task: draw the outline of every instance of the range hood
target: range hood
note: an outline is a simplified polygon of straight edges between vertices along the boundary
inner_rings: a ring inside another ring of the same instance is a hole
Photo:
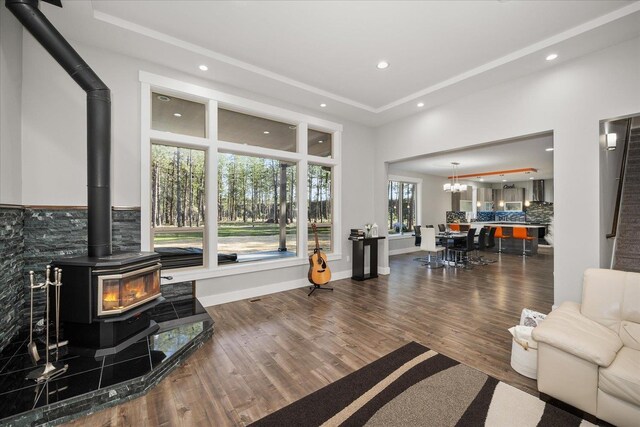
[[[532,201],[544,202],[545,200],[545,195],[544,180],[533,180]]]

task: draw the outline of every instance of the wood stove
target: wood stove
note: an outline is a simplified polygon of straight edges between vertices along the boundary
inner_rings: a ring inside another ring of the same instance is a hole
[[[60,316],[63,325],[64,335],[75,353],[99,356],[113,354],[158,330],[158,325],[150,319],[148,310],[163,301],[160,291],[160,255],[153,252],[138,252],[134,253],[120,253],[99,257],[78,257],[55,260],[52,266],[63,269],[63,281]]]

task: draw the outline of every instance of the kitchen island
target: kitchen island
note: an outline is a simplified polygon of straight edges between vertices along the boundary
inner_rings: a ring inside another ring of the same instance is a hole
[[[543,236],[547,226],[546,224],[532,224],[524,222],[486,221],[486,222],[455,223],[459,225],[468,225],[472,228],[476,229],[476,235],[479,235],[479,229],[486,226],[497,227],[502,227],[503,236],[513,236],[513,229],[517,227],[523,227],[527,229],[527,236],[534,238],[530,240],[525,240],[525,250],[527,255],[534,255],[538,253],[538,241],[539,237]],[[501,244],[502,252],[522,254],[523,248],[523,240],[510,237],[508,238],[503,238]],[[494,249],[497,251],[500,245],[496,240],[496,245]]]

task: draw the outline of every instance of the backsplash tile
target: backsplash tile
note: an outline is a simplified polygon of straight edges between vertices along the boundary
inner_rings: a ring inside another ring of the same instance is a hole
[[[478,211],[476,215],[476,220],[480,222],[489,221],[495,221],[495,213],[492,211]]]
[[[525,212],[521,211],[495,211],[495,221],[520,222],[526,222],[526,217]]]
[[[549,202],[545,202],[531,201],[530,206],[526,208],[526,220],[529,222],[541,223],[545,224],[552,223],[554,214],[553,203]]]
[[[463,211],[447,211],[446,214],[446,222],[449,223],[462,222],[466,222],[466,215],[467,213]]]

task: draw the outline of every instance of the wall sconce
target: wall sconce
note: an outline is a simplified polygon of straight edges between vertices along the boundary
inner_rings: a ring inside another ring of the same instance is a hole
[[[502,207],[504,207],[504,201],[502,200],[499,201],[499,206]]]
[[[478,208],[482,206],[480,205],[482,205],[480,201],[478,201],[476,205]]]
[[[531,206],[530,205],[530,201],[529,200],[525,200],[524,206],[527,207]]]
[[[606,146],[607,150],[612,151],[610,150],[615,150],[617,146],[617,134],[615,133],[610,133],[606,134]]]

